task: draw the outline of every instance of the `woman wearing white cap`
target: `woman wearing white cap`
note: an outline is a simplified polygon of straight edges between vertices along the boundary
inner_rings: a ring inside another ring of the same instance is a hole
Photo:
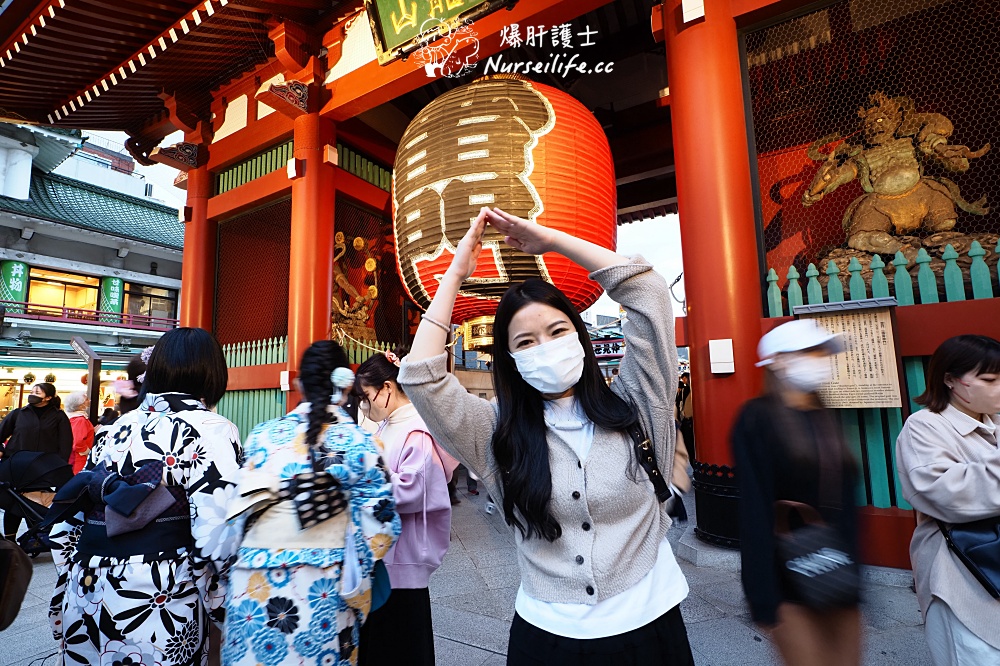
[[[731,433],[740,497],[742,580],[754,622],[770,632],[785,664],[815,666],[860,664],[860,616],[856,593],[832,607],[821,608],[809,603],[788,574],[778,550],[774,524],[788,522],[793,528],[802,526],[803,513],[816,515],[833,530],[842,552],[855,563],[857,542],[855,499],[858,474],[854,460],[848,450],[835,415],[824,406],[817,391],[832,379],[831,355],[842,352],[841,340],[808,318],[780,325],[763,337],[758,345],[759,365],[765,369],[765,393],[745,404]],[[786,519],[778,520],[786,506],[782,500],[802,504]]]

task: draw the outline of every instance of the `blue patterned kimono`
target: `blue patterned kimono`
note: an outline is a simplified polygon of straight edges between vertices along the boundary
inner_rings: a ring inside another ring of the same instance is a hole
[[[359,625],[365,620],[366,604],[348,603],[340,594],[345,547],[282,548],[279,541],[268,547],[241,547],[233,569],[226,618],[223,663],[229,666],[262,665],[328,666],[356,663]],[[341,408],[330,408],[338,420],[320,434],[321,466],[338,480],[348,505],[340,520],[356,535],[354,546],[362,578],[371,577],[374,564],[390,550],[401,530],[388,473],[370,436],[359,428]],[[288,415],[259,425],[247,438],[240,488],[245,488],[251,475],[276,485],[299,474],[310,473],[313,468],[305,437],[308,424],[309,404],[305,402]]]

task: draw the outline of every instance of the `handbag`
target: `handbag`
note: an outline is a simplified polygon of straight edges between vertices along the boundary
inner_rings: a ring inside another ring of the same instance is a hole
[[[936,520],[950,549],[967,568],[992,597],[1000,599],[1000,519],[996,517],[967,523],[954,524],[950,527],[941,520]]]
[[[824,521],[816,508],[807,504],[786,500],[779,500],[774,503],[775,519],[776,555],[781,566],[783,579],[802,603],[811,609],[820,611],[854,605],[860,601],[861,576],[859,565],[852,557],[839,532]],[[840,486],[843,469],[841,461],[830,461],[829,442],[820,440],[818,448],[820,471],[820,503],[825,506],[840,507],[836,491]],[[789,518],[792,511],[796,512],[805,524],[794,530],[790,529]]]
[[[839,534],[835,529],[824,522],[815,508],[806,504],[779,499],[775,504],[775,531],[777,539],[777,555],[782,568],[784,578],[804,605],[815,610],[822,610],[853,605],[859,601],[860,581],[859,567],[847,551]],[[789,530],[789,514],[795,510],[806,524],[802,527],[794,530]]]
[[[4,630],[13,623],[18,614],[30,583],[33,572],[33,567],[28,555],[14,542],[0,538],[0,631]]]

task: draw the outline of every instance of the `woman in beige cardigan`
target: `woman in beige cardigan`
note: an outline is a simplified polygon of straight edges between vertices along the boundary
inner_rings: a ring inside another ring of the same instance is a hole
[[[521,579],[510,636],[507,664],[548,666],[629,663],[687,665],[693,663],[679,606],[689,589],[665,537],[669,525],[668,502],[659,502],[650,478],[669,479],[674,458],[673,391],[677,384],[673,321],[666,282],[641,257],[627,258],[583,240],[500,211],[483,209],[460,244],[418,329],[409,356],[402,362],[399,380],[437,441],[479,475],[492,496],[500,500],[506,521],[513,528]],[[627,346],[618,377],[609,388],[600,372],[585,325],[568,299],[551,284],[537,279],[511,286],[499,302],[494,325],[493,376],[497,399],[492,403],[469,394],[446,369],[446,336],[458,290],[476,269],[486,223],[499,231],[508,245],[530,254],[559,253],[582,266],[628,313],[623,329]],[[637,463],[629,430],[637,422],[651,441],[658,467],[647,472]]]
[[[1000,421],[1000,341],[984,336],[966,335],[945,340],[931,358],[925,393],[915,400],[926,408],[910,416],[897,441],[897,465],[904,497],[916,508],[918,523],[911,542],[910,552],[919,603],[924,614],[926,635],[935,666],[977,666],[1000,663],[1000,601],[992,597],[948,547],[937,521],[955,524],[1000,517],[1000,452],[996,443]]]

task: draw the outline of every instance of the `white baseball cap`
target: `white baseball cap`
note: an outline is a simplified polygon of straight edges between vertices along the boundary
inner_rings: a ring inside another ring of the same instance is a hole
[[[760,367],[771,364],[774,356],[780,353],[800,351],[817,347],[825,347],[832,355],[844,351],[842,336],[831,332],[819,325],[814,319],[807,318],[790,321],[773,329],[762,337],[757,348],[758,357],[761,359],[756,365]]]

